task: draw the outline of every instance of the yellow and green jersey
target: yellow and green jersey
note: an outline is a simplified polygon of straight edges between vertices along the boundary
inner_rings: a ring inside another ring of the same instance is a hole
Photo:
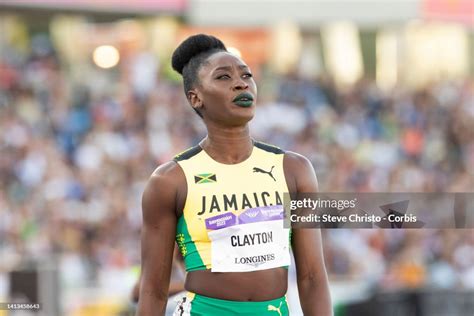
[[[288,191],[284,175],[283,164],[284,151],[276,147],[255,141],[250,157],[238,164],[222,164],[212,159],[200,146],[196,146],[178,155],[174,159],[180,166],[184,172],[187,184],[187,195],[182,216],[178,219],[176,240],[183,257],[187,271],[210,269],[217,272],[237,272],[261,270],[290,265],[289,248],[289,238],[290,230],[283,227],[283,194]]]

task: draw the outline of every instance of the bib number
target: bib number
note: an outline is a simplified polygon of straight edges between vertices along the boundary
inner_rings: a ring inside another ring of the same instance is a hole
[[[269,210],[265,213],[265,208],[261,208],[248,210],[239,216],[239,219],[229,226],[225,225],[220,229],[209,231],[208,235],[211,242],[212,272],[242,272],[263,270],[290,265],[289,242],[289,229],[283,228],[283,222],[282,215],[274,207],[270,212],[274,218],[268,218],[264,216],[255,216],[254,214],[259,211],[263,214],[269,214]],[[245,216],[250,214],[254,220],[251,221],[245,220]]]

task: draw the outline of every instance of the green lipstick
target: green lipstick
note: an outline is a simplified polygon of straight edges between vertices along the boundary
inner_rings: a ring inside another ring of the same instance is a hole
[[[233,103],[241,107],[250,107],[253,103],[254,99],[252,95],[249,93],[245,92],[240,94],[233,99]]]

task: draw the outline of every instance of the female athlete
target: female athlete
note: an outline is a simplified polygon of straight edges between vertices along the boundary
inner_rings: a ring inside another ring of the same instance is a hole
[[[202,119],[207,128],[207,136],[197,145],[176,156],[173,160],[157,168],[151,176],[143,194],[142,271],[138,316],[164,315],[167,299],[175,240],[183,256],[187,273],[185,284],[186,294],[176,308],[175,315],[289,315],[286,299],[291,247],[295,258],[299,296],[304,315],[328,316],[332,313],[327,277],[323,258],[320,231],[315,229],[284,229],[283,224],[283,195],[286,191],[293,195],[302,192],[317,192],[317,180],[311,164],[305,157],[252,139],[247,125],[254,115],[257,95],[257,89],[249,67],[239,58],[228,52],[220,40],[212,36],[200,34],[189,37],[173,52],[172,67],[182,75],[186,97],[192,107]]]

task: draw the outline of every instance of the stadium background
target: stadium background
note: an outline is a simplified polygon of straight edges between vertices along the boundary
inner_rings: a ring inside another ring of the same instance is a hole
[[[259,105],[251,129],[255,138],[307,155],[314,165],[323,192],[472,192],[474,187],[474,55],[474,8],[471,0],[232,1],[212,0],[105,1],[75,0],[16,1],[0,0],[0,302],[23,301],[29,297],[43,303],[42,315],[129,315],[132,308],[128,302],[140,262],[141,192],[152,169],[198,141],[204,134],[204,126],[186,103],[178,77],[170,69],[170,53],[189,33],[202,32],[214,33],[251,65],[259,87]],[[472,315],[474,311],[474,231],[468,230],[348,230],[323,230],[325,259],[330,279],[332,296],[337,315]],[[294,276],[290,277],[289,302],[297,302]],[[21,315],[1,310],[0,315]],[[299,314],[296,304],[291,304],[295,315]]]

